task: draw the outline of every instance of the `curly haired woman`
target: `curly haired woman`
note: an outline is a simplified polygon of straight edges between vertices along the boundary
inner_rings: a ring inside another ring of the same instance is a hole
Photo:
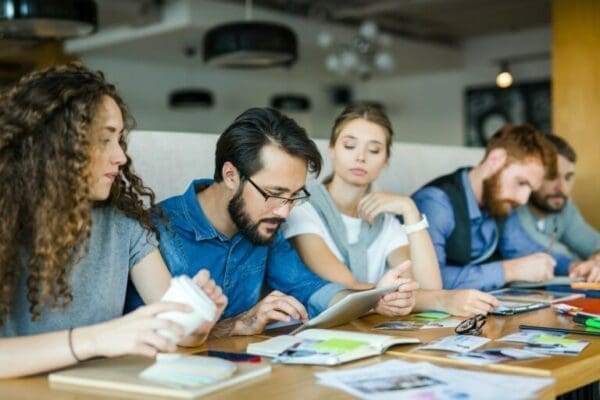
[[[155,331],[165,328],[181,338],[184,327],[156,316],[165,311],[191,311],[186,305],[158,302],[169,285],[170,275],[158,251],[153,222],[141,198],[146,198],[150,206],[154,206],[154,195],[133,171],[131,161],[127,154],[126,136],[134,123],[114,86],[106,82],[101,72],[90,71],[78,63],[31,73],[0,94],[0,377],[22,376],[66,366],[96,356],[112,357],[127,354],[154,356],[157,352],[174,351],[176,346]],[[228,301],[206,271],[200,271],[194,281],[218,304],[217,320]],[[148,305],[122,317],[128,276]],[[190,345],[204,339],[214,322],[205,324],[187,340]]]

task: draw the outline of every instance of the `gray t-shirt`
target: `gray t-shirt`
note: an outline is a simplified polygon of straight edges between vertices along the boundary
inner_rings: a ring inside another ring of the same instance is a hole
[[[158,244],[154,235],[147,235],[147,231],[136,221],[127,217],[118,210],[106,206],[92,210],[92,226],[88,253],[73,269],[69,280],[74,300],[65,308],[56,310],[42,307],[40,320],[32,321],[27,298],[26,273],[21,274],[11,306],[11,310],[0,327],[0,337],[7,337],[42,333],[99,323],[122,316],[129,273],[130,269],[156,248]]]
[[[546,247],[551,237],[556,233],[556,240],[553,245],[552,252],[562,253],[575,258],[586,260],[592,255],[600,250],[600,232],[586,222],[575,205],[570,200],[560,212],[547,214],[545,218],[541,220],[536,218],[526,205],[518,208],[517,213],[522,226],[532,239],[538,242],[542,246]]]

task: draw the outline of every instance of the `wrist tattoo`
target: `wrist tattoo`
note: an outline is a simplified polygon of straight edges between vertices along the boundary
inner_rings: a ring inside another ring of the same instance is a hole
[[[210,333],[210,337],[219,338],[231,336],[235,326],[236,318],[231,318],[218,322],[213,328]]]

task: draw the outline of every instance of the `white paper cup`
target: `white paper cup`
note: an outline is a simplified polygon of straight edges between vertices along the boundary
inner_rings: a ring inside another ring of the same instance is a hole
[[[187,304],[192,307],[193,311],[189,312],[185,312],[171,311],[158,314],[158,317],[170,320],[183,326],[185,330],[185,336],[189,335],[204,323],[213,320],[216,312],[216,305],[188,276],[182,275],[177,277],[172,278],[169,288],[162,297],[161,301]],[[162,329],[156,332],[176,344],[180,341],[171,331]]]

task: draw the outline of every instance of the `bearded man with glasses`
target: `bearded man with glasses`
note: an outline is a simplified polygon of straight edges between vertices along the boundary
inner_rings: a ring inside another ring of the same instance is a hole
[[[212,331],[215,336],[250,335],[262,332],[267,323],[278,321],[305,320],[318,314],[350,292],[342,285],[329,282],[317,276],[308,269],[280,231],[280,227],[294,206],[306,200],[311,195],[305,188],[307,172],[319,174],[322,162],[321,156],[315,144],[295,121],[270,108],[252,108],[241,114],[221,135],[216,146],[214,179],[198,179],[193,181],[184,194],[170,198],[160,203],[161,211],[155,214],[159,232],[159,249],[173,276],[184,274],[192,276],[201,268],[209,269],[211,276],[230,299],[222,319]],[[392,286],[401,279],[400,274],[392,270],[381,279],[380,286]],[[133,288],[128,296],[127,309],[139,306],[141,302]],[[274,290],[261,299],[263,285]],[[399,301],[386,297],[385,301]]]

